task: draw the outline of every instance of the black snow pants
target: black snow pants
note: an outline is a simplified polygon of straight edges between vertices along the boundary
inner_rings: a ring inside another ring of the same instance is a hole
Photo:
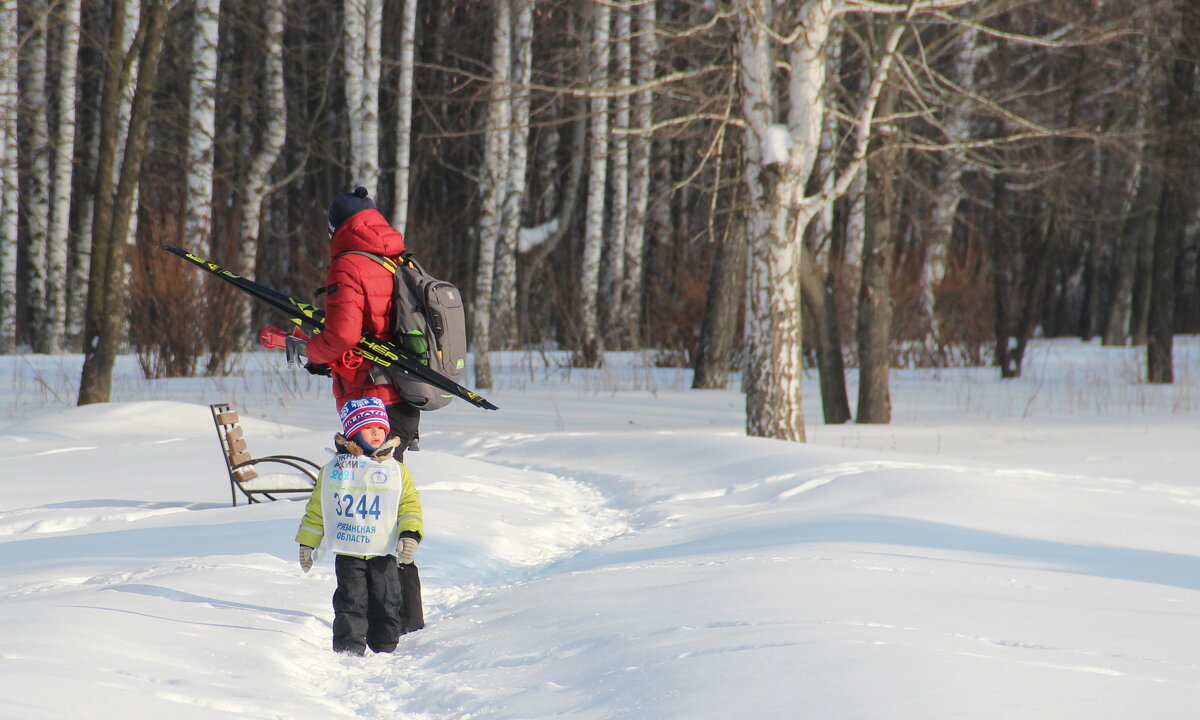
[[[391,652],[396,648],[401,630],[400,610],[402,599],[395,558],[389,555],[365,559],[344,555],[337,555],[335,561],[337,588],[333,596],[334,619],[333,624],[333,648],[335,652],[363,655],[368,646],[373,652]]]
[[[401,634],[423,629],[424,625],[421,585],[418,569],[415,564],[398,565],[398,580],[401,588],[402,604],[400,612]],[[391,432],[401,439],[401,448],[392,455],[399,462],[403,462],[405,449],[417,450],[419,434],[418,430],[421,411],[405,402],[386,405]]]
[[[400,438],[401,444],[399,448],[392,456],[399,462],[403,462],[403,452],[411,447],[414,451],[418,449],[420,415],[421,411],[405,402],[386,405],[386,410],[389,420],[391,434]]]
[[[415,564],[398,565],[398,579],[402,595],[402,604],[400,612],[401,632],[402,634],[425,628],[424,623],[421,586],[418,568]]]

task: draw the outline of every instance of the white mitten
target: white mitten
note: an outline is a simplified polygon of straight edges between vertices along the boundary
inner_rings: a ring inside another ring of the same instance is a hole
[[[398,565],[410,564],[414,562],[416,552],[418,545],[418,541],[410,537],[403,537],[398,540],[396,548],[396,556]]]
[[[311,569],[314,561],[313,552],[314,554],[314,549],[305,545],[299,545],[299,563],[302,570],[306,573]]]

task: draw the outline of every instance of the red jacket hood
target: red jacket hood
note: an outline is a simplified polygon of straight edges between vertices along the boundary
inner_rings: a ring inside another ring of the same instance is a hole
[[[396,256],[406,251],[403,234],[391,226],[381,213],[370,208],[354,214],[343,223],[332,237],[330,247],[330,256],[335,257],[342,253],[353,250],[364,251],[386,256]]]

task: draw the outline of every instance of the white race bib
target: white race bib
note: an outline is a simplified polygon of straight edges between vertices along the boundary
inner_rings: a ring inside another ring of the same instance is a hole
[[[334,553],[364,556],[380,556],[394,553],[398,535],[398,514],[402,490],[402,477],[399,465],[393,461],[377,462],[364,456],[338,455],[325,467],[321,498],[326,542]]]

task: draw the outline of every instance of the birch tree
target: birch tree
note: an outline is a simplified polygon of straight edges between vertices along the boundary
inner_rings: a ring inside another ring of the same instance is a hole
[[[588,177],[585,230],[578,291],[579,295],[578,339],[574,362],[579,367],[597,367],[603,362],[603,338],[599,326],[599,288],[601,255],[605,239],[605,219],[609,145],[609,98],[603,93],[596,93],[590,100],[589,172]],[[591,36],[590,57],[593,87],[604,87],[608,84],[611,55],[611,6],[604,0],[599,0],[592,5],[593,23]]]
[[[737,6],[739,71],[742,89],[748,204],[747,365],[744,376],[748,435],[800,441],[805,440],[801,399],[802,362],[800,349],[799,250],[787,231],[787,209],[801,179],[788,172],[792,140],[787,126],[776,123],[780,112],[773,76],[775,61],[772,35],[775,7],[764,0],[744,0]],[[804,24],[810,34],[805,40],[815,51],[822,44],[832,18],[831,2],[806,3],[812,22]],[[812,68],[793,66],[790,71],[796,76]],[[818,76],[808,84],[821,84],[824,79]]]
[[[625,287],[630,190],[630,147],[629,136],[626,132],[615,132],[612,137],[610,154],[612,207],[610,230],[605,238],[607,261],[602,264],[604,285],[602,289],[603,308],[602,319],[607,344],[620,348],[625,348],[622,317],[626,304],[622,297]],[[632,14],[627,2],[614,7],[613,27],[615,54],[614,70],[616,96],[613,101],[613,125],[615,130],[621,131],[629,129],[631,119],[630,88],[632,84]]]
[[[824,50],[833,19],[858,5],[838,0],[808,0],[789,14],[763,0],[742,0],[737,6],[739,73],[742,86],[748,208],[747,366],[745,374],[747,434],[803,442],[800,281],[799,269],[801,240],[810,221],[835,198],[844,194],[863,167],[877,102],[905,26],[895,22],[884,38],[868,92],[853,119],[852,151],[849,162],[837,172],[837,180],[814,195],[804,192],[816,160],[825,108],[823,91],[827,68]],[[779,39],[787,59],[786,95],[775,87],[776,54],[772,45]],[[875,3],[863,6],[880,13],[911,15],[915,4],[904,6]]]
[[[184,236],[185,244],[200,248],[200,257],[209,257],[211,253],[210,241],[212,210],[215,124],[220,0],[194,0],[191,54],[191,69],[188,116],[187,177]]]
[[[532,69],[533,19],[533,0],[515,0],[512,34],[514,49],[510,74],[511,84],[508,95],[512,107],[507,144],[507,173],[503,203],[503,229],[498,239],[493,294],[493,323],[492,348],[513,348],[518,336],[519,320],[517,316],[517,262],[522,221],[522,210],[527,180],[529,135],[530,131],[530,86]]]
[[[473,317],[473,334],[476,386],[485,389],[492,387],[490,356],[492,346],[491,325],[496,249],[503,222],[503,204],[508,176],[505,166],[506,143],[509,139],[512,109],[509,94],[512,41],[512,0],[497,0],[493,32],[492,57],[492,79],[484,141],[484,164],[480,176],[481,207],[478,234],[479,239]]]
[[[654,91],[653,87],[658,54],[657,27],[657,3],[648,2],[637,5],[637,33],[635,47],[636,58],[633,63],[634,80],[639,89],[634,98],[633,113],[634,131],[630,144],[631,181],[629,193],[628,225],[624,245],[624,274],[621,294],[621,319],[620,323],[622,342],[633,350],[640,345],[640,329],[642,321],[643,257],[650,195]]]
[[[264,82],[262,96],[265,108],[261,116],[263,122],[258,147],[246,173],[239,238],[242,245],[240,272],[254,272],[254,262],[258,255],[262,226],[263,206],[270,189],[270,172],[278,161],[286,142],[288,113],[285,94],[283,56],[284,12],[284,0],[267,0],[265,7],[264,40]],[[243,320],[249,328],[249,302],[244,305]]]
[[[418,0],[403,0],[401,39],[397,101],[396,138],[396,165],[392,209],[392,225],[402,231],[406,228],[408,211],[411,158],[411,145],[413,106],[413,89],[417,8]]]
[[[27,157],[22,164],[27,171],[24,216],[27,232],[27,290],[31,319],[30,337],[36,352],[48,352],[50,313],[48,305],[48,223],[50,207],[50,170],[49,119],[46,87],[47,83],[49,6],[45,0],[28,0],[25,13],[32,27],[23,44],[25,69],[22,91],[22,105],[27,118]]]
[[[1,0],[0,5],[0,354],[10,354],[16,351],[18,226],[18,130],[17,126],[18,106],[18,0]]]
[[[60,35],[57,57],[51,70],[56,74],[57,95],[55,100],[56,123],[52,145],[53,172],[49,195],[49,224],[47,235],[46,321],[40,346],[42,352],[61,352],[64,344],[67,318],[67,259],[70,236],[69,220],[72,198],[76,125],[76,94],[81,8],[81,0],[65,0],[61,6]]]
[[[345,57],[346,99],[350,129],[350,169],[352,185],[363,185],[373,192],[377,186],[379,171],[379,141],[381,56],[380,51],[382,20],[382,0],[344,0],[343,9],[344,16],[343,35]]]

